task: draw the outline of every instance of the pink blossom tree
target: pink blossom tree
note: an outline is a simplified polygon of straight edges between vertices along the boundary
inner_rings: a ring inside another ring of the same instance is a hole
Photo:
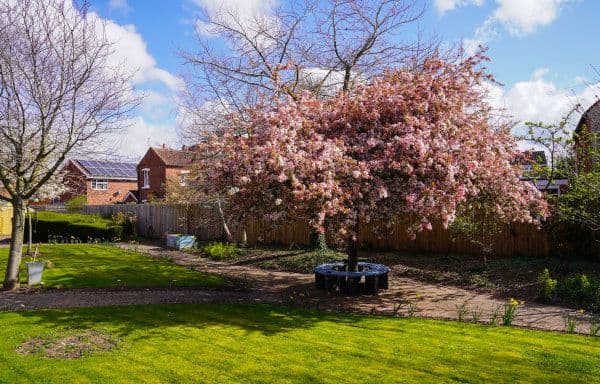
[[[496,122],[491,109],[484,101],[484,82],[494,80],[480,65],[485,58],[480,54],[456,63],[434,58],[427,60],[421,68],[389,71],[369,83],[339,94],[332,99],[322,100],[306,95],[295,101],[280,102],[274,107],[253,109],[248,122],[231,123],[230,132],[207,141],[203,150],[213,154],[201,167],[207,170],[211,192],[229,194],[231,212],[239,220],[260,216],[275,221],[305,219],[318,233],[328,233],[334,242],[347,247],[349,270],[356,269],[359,224],[373,221],[388,223],[402,218],[411,221],[410,233],[432,229],[433,222],[439,221],[446,227],[453,222],[460,208],[481,200],[490,212],[503,222],[536,222],[547,213],[547,205],[536,188],[519,180],[520,171],[514,160],[519,153],[507,126]]]

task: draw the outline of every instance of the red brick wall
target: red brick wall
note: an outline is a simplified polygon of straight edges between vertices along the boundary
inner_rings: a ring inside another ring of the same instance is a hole
[[[91,180],[86,180],[85,176],[80,169],[71,163],[69,163],[64,167],[65,175],[64,180],[70,190],[61,196],[59,200],[63,203],[76,196],[86,195],[87,203],[97,205],[112,204],[122,202],[126,195],[129,191],[137,189],[137,181],[112,180],[108,180],[108,190],[93,190]]]
[[[148,201],[154,199],[163,198],[165,194],[165,172],[166,170],[164,164],[158,155],[151,149],[149,149],[145,156],[141,160],[137,167],[138,175],[138,188],[140,196],[140,202]],[[144,188],[143,183],[143,171],[147,167],[150,171],[150,184],[149,188]]]
[[[167,167],[156,153],[151,148],[142,159],[137,167],[138,173],[138,188],[140,195],[140,202],[150,201],[154,199],[163,199],[166,194],[166,186],[168,182],[179,182],[182,171],[186,171],[186,168],[180,167]],[[143,169],[146,168],[150,170],[150,184],[149,188],[143,188]]]
[[[63,179],[65,183],[69,189],[67,192],[60,196],[59,201],[64,203],[74,197],[84,195],[87,193],[87,188],[85,175],[81,171],[81,170],[70,162],[64,167],[63,171],[65,174]]]
[[[166,182],[169,183],[176,183],[180,185],[182,172],[186,172],[189,170],[186,168],[180,167],[182,168],[167,168],[166,171]]]
[[[122,202],[125,197],[130,190],[135,190],[137,187],[137,181],[108,180],[108,190],[94,190],[92,187],[92,180],[87,180],[87,203],[93,205],[112,204]]]

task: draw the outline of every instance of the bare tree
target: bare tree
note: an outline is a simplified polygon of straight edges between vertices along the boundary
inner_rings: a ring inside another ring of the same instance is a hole
[[[223,233],[223,237],[229,241],[233,241],[233,236],[226,219],[223,209],[222,197],[217,195],[209,195],[203,192],[206,185],[206,179],[208,170],[196,166],[191,169],[191,171],[183,180],[172,180],[166,184],[166,191],[165,202],[173,204],[179,204],[183,206],[185,210],[184,218],[180,218],[180,226],[186,233],[204,226],[211,227],[220,226]],[[199,217],[194,217],[194,206],[199,206],[204,208],[206,214]]]
[[[121,69],[112,67],[109,63],[113,45],[105,36],[105,25],[96,15],[86,13],[86,5],[74,6],[67,0],[1,0],[0,6],[0,135],[2,142],[0,149],[0,180],[6,192],[0,198],[11,203],[14,210],[9,258],[3,288],[11,290],[19,287],[19,269],[21,262],[26,202],[39,194],[52,179],[70,153],[98,146],[103,135],[123,128],[122,121],[137,104],[129,85],[130,76]]]
[[[181,97],[185,118],[180,127],[180,137],[187,141],[200,142],[213,133],[218,133],[223,124],[232,125],[231,114],[243,120],[249,107],[285,97],[297,100],[302,92],[310,92],[319,97],[330,97],[340,91],[349,91],[356,82],[365,82],[386,68],[405,66],[416,66],[426,57],[439,49],[437,39],[423,39],[416,26],[426,10],[420,0],[303,0],[278,4],[265,12],[245,13],[240,9],[227,8],[223,2],[220,7],[205,9],[197,24],[197,51],[180,53],[191,70],[185,77],[186,89]],[[313,244],[318,244],[314,235]]]
[[[425,11],[418,0],[334,0],[322,1],[304,0],[278,5],[265,13],[245,14],[239,9],[230,9],[223,5],[204,11],[197,24],[197,50],[180,53],[190,69],[186,77],[187,91],[182,95],[183,107],[189,116],[195,116],[185,128],[185,133],[210,127],[212,115],[222,112],[244,114],[247,107],[279,97],[297,98],[302,91],[309,91],[324,98],[341,90],[349,90],[355,81],[367,81],[374,75],[389,67],[413,66],[438,49],[437,39],[423,39],[416,26]],[[208,102],[213,106],[219,103],[219,107],[208,112],[204,104]]]
[[[401,36],[402,28],[421,20],[425,10],[424,6],[418,6],[420,2],[413,0],[332,0],[319,10],[315,19],[316,33],[315,44],[303,52],[316,67],[327,70],[320,85],[328,84],[325,80],[337,75],[338,79],[332,83],[345,91],[350,89],[355,79],[368,79],[373,75],[381,72],[383,68],[405,65],[414,65],[438,47],[434,39],[426,42],[418,34],[407,40]]]

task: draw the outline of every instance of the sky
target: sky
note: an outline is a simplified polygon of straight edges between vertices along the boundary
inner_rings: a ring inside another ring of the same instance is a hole
[[[597,18],[600,13],[600,0],[431,0],[426,2],[427,9],[419,27],[427,33],[436,34],[447,44],[462,44],[469,53],[481,44],[488,48],[487,54],[491,60],[487,67],[501,85],[490,85],[487,90],[490,102],[496,107],[503,108],[518,122],[531,121],[556,122],[578,103],[585,107],[589,106],[600,92],[600,50],[597,46]],[[116,40],[115,57],[137,72],[132,84],[146,96],[133,117],[131,127],[123,136],[118,151],[125,157],[136,161],[144,154],[148,146],[165,144],[176,147],[182,144],[177,135],[178,109],[177,94],[183,86],[182,74],[186,71],[178,51],[195,49],[194,32],[199,13],[203,9],[210,11],[217,4],[246,12],[268,13],[273,2],[285,0],[91,0],[91,10],[108,22],[107,33]]]

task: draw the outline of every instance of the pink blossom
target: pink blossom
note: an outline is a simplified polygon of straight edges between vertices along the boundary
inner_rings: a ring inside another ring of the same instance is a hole
[[[440,219],[445,227],[453,221],[459,208],[479,199],[487,199],[495,214],[505,222],[536,222],[548,213],[547,205],[533,185],[518,181],[520,171],[514,161],[519,152],[508,125],[501,125],[485,102],[481,82],[493,80],[480,65],[484,57],[477,55],[456,64],[435,58],[426,60],[419,70],[399,69],[389,71],[370,82],[326,100],[304,95],[297,100],[280,101],[273,106],[258,107],[248,112],[249,118],[244,121],[232,120],[229,134],[212,137],[199,152],[215,151],[219,157],[210,156],[197,168],[208,170],[210,192],[221,194],[230,192],[231,214],[240,219],[260,215],[275,220],[303,220],[310,223],[316,231],[329,233],[331,240],[341,244],[356,236],[359,223],[372,220],[387,223],[399,217],[412,218],[411,237],[419,230],[431,230],[433,221]],[[252,135],[235,135],[241,131],[252,132]]]

